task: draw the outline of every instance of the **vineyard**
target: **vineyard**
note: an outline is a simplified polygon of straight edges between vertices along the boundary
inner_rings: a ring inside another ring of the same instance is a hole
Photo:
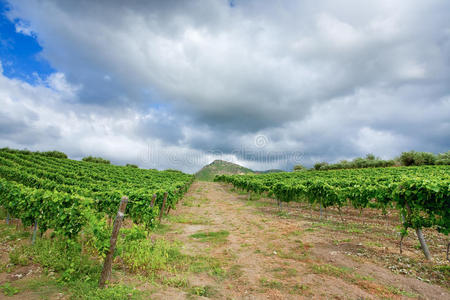
[[[432,259],[420,228],[433,227],[442,234],[448,235],[450,228],[450,166],[422,166],[420,167],[405,167],[374,169],[362,169],[331,171],[310,171],[256,175],[225,175],[217,176],[215,180],[230,183],[236,187],[250,192],[265,193],[276,198],[281,206],[283,202],[306,202],[312,205],[318,205],[322,208],[333,207],[337,208],[342,219],[341,208],[349,205],[357,209],[372,208],[378,209],[384,214],[390,209],[398,209],[402,218],[403,229],[401,235],[402,239],[406,234],[408,229],[412,228],[416,230],[422,249],[427,259]],[[447,258],[449,250],[447,246]]]
[[[425,296],[436,300],[448,296],[448,261],[443,258],[450,227],[450,166],[444,165],[289,172],[236,175],[217,175],[214,182],[194,180],[194,176],[174,170],[161,171],[139,169],[136,165],[116,166],[101,158],[89,157],[77,162],[58,152],[36,152],[0,149],[0,217],[5,220],[0,225],[0,294],[26,299],[167,299],[204,297],[226,299],[240,299],[256,294],[256,299],[343,298],[414,298]],[[37,286],[48,292],[47,296],[38,293],[26,294]],[[420,243],[407,232],[411,229],[415,231]]]
[[[69,243],[79,240],[79,234],[88,235],[89,243],[101,258],[108,254],[111,223],[118,211],[119,204],[124,197],[128,200],[124,217],[148,230],[154,228],[160,221],[163,214],[169,212],[188,189],[193,180],[193,176],[177,171],[144,170],[133,167],[123,167],[100,163],[83,162],[25,151],[2,149],[0,153],[0,205],[6,215],[6,222],[9,223],[13,220],[19,220],[24,227],[34,226],[33,243],[34,243],[38,229],[42,237],[47,231]]]

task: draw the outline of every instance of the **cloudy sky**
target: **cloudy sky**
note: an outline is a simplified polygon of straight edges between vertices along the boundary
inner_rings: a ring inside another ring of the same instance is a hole
[[[407,150],[444,152],[450,149],[450,2],[446,0],[388,0],[296,1],[226,0],[106,1],[11,0],[0,3],[0,146],[36,150],[62,150],[75,160],[87,155],[101,156],[119,164],[130,162],[149,168],[175,168],[192,173],[218,157],[256,169],[280,168],[289,169],[296,163],[310,165],[318,161],[336,161],[372,153],[383,158],[391,158]]]

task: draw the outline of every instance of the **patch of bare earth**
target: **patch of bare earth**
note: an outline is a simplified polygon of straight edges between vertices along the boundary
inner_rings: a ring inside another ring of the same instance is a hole
[[[189,273],[187,279],[190,287],[200,287],[200,292],[186,292],[186,288],[167,287],[156,291],[151,297],[157,299],[179,299],[205,296],[218,299],[301,299],[305,298],[322,299],[449,299],[448,278],[421,280],[419,271],[403,272],[399,268],[398,260],[410,260],[425,265],[419,251],[415,249],[413,237],[406,238],[404,254],[399,255],[395,233],[396,216],[390,215],[378,218],[374,212],[362,213],[351,210],[343,211],[344,223],[337,213],[328,211],[328,219],[320,220],[319,211],[296,205],[286,208],[280,213],[273,200],[265,199],[248,201],[248,196],[231,191],[230,187],[219,183],[195,182],[178,206],[164,222],[169,225],[170,230],[160,235],[167,239],[183,242],[183,253],[193,256],[204,256],[219,261],[222,273],[207,272]],[[224,240],[203,240],[192,237],[192,234],[225,231],[229,233]],[[431,248],[438,247],[432,243]]]

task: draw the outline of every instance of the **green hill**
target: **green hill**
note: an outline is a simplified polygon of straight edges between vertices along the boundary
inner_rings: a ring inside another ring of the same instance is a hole
[[[205,166],[196,173],[195,176],[198,180],[207,181],[212,181],[216,175],[227,174],[240,174],[255,173],[252,170],[233,163],[228,162],[221,160],[215,160],[210,164]]]

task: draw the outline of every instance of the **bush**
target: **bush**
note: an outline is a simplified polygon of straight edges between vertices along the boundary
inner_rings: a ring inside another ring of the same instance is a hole
[[[304,166],[300,165],[295,165],[293,169],[295,171],[305,171],[306,169]]]
[[[134,164],[126,164],[126,167],[136,168],[140,168],[136,165]]]
[[[40,154],[44,156],[50,157],[59,158],[67,159],[68,157],[65,153],[58,151],[49,151],[45,152],[41,152]]]
[[[110,164],[110,161],[99,157],[95,157],[89,156],[88,157],[84,157],[82,160],[82,161],[87,162],[99,163],[104,164]]]
[[[435,163],[437,165],[450,165],[450,151],[445,152],[447,153],[442,153],[438,154]]]
[[[180,251],[180,247],[178,244],[169,242],[163,239],[157,239],[154,243],[149,239],[135,239],[137,240],[121,241],[117,248],[117,252],[123,260],[123,262],[131,271],[136,272],[143,273],[146,275],[152,275],[157,271],[170,269],[175,263],[179,263],[183,256]]]
[[[323,167],[325,167],[329,164],[326,162],[319,162],[314,164],[314,168],[315,170],[319,170]]]
[[[402,165],[407,166],[431,165],[435,164],[436,158],[434,154],[426,152],[419,152],[412,151],[408,152],[403,152],[400,157],[400,161]]]

